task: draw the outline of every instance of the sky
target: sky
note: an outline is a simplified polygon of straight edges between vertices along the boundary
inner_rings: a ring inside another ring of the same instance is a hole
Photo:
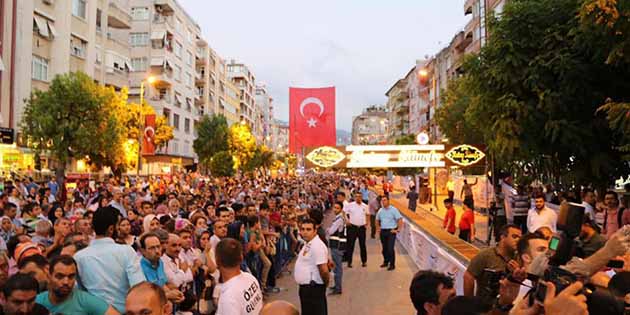
[[[386,101],[385,92],[400,78],[405,76],[418,59],[436,54],[442,48],[449,44],[454,35],[463,28],[469,17],[464,15],[464,0],[319,0],[315,1],[295,0],[237,0],[227,1],[205,0],[177,0],[199,25],[208,44],[225,60],[235,59],[248,65],[253,72],[259,84],[265,84],[274,101],[274,117],[288,122],[288,87],[315,87],[336,86],[337,99],[336,110],[337,128],[351,131],[352,117],[360,114],[364,107],[374,104],[384,105]]]

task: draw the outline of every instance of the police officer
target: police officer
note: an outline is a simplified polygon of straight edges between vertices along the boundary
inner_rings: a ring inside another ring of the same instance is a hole
[[[300,234],[306,242],[298,255],[294,270],[294,277],[299,286],[299,294],[302,310],[301,315],[327,315],[326,289],[329,283],[328,256],[328,249],[317,234],[316,225],[313,219],[307,218],[300,223]]]
[[[335,265],[334,270],[334,276],[335,284],[330,295],[338,295],[342,293],[342,277],[343,273],[342,262],[344,252],[346,245],[346,234],[345,228],[347,219],[343,211],[343,203],[338,201],[333,204],[333,209],[336,216],[333,222],[326,232],[329,239],[329,245],[333,261]]]

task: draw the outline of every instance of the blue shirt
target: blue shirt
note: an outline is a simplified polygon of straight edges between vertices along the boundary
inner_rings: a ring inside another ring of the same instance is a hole
[[[102,299],[121,313],[125,313],[125,301],[128,290],[134,285],[146,280],[144,275],[140,266],[139,258],[131,246],[116,244],[112,238],[102,238],[93,240],[88,247],[76,253],[74,257],[78,265],[79,283],[90,293]]]
[[[362,199],[367,201],[368,199],[369,201],[369,191],[367,188],[363,188],[359,190],[362,195]]]
[[[397,228],[397,221],[402,218],[402,216],[399,211],[399,210],[394,207],[390,205],[388,208],[382,208],[378,211],[376,215],[376,219],[380,222],[381,229],[393,229]]]
[[[154,267],[152,263],[143,256],[140,261],[141,267],[144,275],[149,282],[156,284],[162,288],[168,281],[167,277],[164,270],[164,266],[161,259],[158,259],[158,266]]]
[[[108,310],[109,305],[101,299],[81,290],[74,288],[73,291],[66,301],[56,305],[54,305],[49,301],[48,290],[37,295],[36,299],[36,303],[42,305],[53,314],[76,315],[82,314],[93,315],[103,315]]]

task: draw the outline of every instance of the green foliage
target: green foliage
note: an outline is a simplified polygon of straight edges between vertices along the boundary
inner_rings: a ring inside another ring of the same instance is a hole
[[[606,98],[627,100],[630,94],[629,68],[621,69],[607,63],[608,55],[593,44],[594,35],[580,25],[581,1],[567,0],[514,0],[507,3],[500,20],[491,19],[490,39],[479,55],[466,59],[463,68],[465,73],[443,97],[445,107],[436,113],[440,127],[453,142],[460,140],[474,140],[478,133],[499,165],[506,169],[547,181],[583,184],[593,183],[597,184],[610,183],[614,176],[627,173],[628,167],[617,148],[619,139],[610,129],[605,115],[596,111]]]
[[[225,151],[220,151],[215,154],[211,159],[210,164],[210,169],[213,176],[219,177],[226,176],[230,176],[234,175],[234,162],[232,156],[229,152]]]
[[[228,151],[228,125],[226,119],[223,115],[206,116],[201,119],[196,128],[198,136],[193,143],[193,149],[198,156],[201,163],[207,165],[213,157],[215,155],[219,152],[223,152]]]
[[[126,117],[125,126],[126,124],[129,139],[139,139],[140,133],[141,135],[140,129],[144,123],[144,122],[140,120],[148,115],[156,115],[156,121],[155,136],[154,140],[156,148],[162,147],[174,138],[173,132],[174,127],[169,125],[166,120],[166,117],[162,115],[157,115],[153,107],[148,104],[145,100],[141,108],[139,104],[133,103],[128,104],[125,111]],[[142,117],[140,114],[142,109]]]
[[[256,142],[254,136],[252,135],[248,125],[242,124],[234,124],[230,127],[228,137],[228,147],[234,159],[235,168],[245,171],[249,162],[254,156],[256,148]]]
[[[398,145],[412,145],[416,144],[416,137],[413,135],[409,134],[407,135],[403,135],[396,139],[395,140],[395,144]]]
[[[117,93],[111,88],[100,86],[84,73],[79,72],[58,75],[52,81],[48,91],[35,90],[27,100],[20,126],[24,134],[28,137],[30,146],[38,152],[46,149],[60,164],[61,171],[72,158],[82,159],[88,156],[91,162],[99,166],[107,165],[115,169],[121,166],[124,162],[124,154],[121,148],[126,139],[127,131],[119,114],[123,111],[126,104],[126,93]]]
[[[269,170],[273,165],[275,161],[274,154],[271,150],[266,147],[267,146],[261,145],[263,146],[256,146],[253,156],[245,166],[245,170],[249,172],[255,171],[258,169]]]

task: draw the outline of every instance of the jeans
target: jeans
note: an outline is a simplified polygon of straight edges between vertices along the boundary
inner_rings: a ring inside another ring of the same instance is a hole
[[[359,241],[361,260],[363,264],[367,262],[366,236],[366,226],[361,226],[351,225],[347,227],[347,249],[346,256],[348,263],[348,265],[352,265],[353,256],[355,244],[357,237]]]
[[[261,282],[261,286],[263,290],[267,287],[268,276],[269,276],[272,263],[270,259],[267,256],[263,249],[260,249],[259,254],[259,256],[263,266],[261,272],[260,278]]]
[[[311,284],[303,285],[299,285],[299,296],[301,305],[302,315],[327,315],[326,285],[322,284],[317,284],[311,281]]]
[[[342,261],[344,253],[344,251],[335,248],[331,248],[331,253],[332,259],[335,265],[334,270],[334,283],[335,281],[334,290],[336,292],[342,292],[342,282],[343,270]]]
[[[391,229],[381,229],[380,233],[380,237],[382,248],[382,253],[384,260],[384,264],[391,266],[395,266],[395,248],[396,234],[391,232]]]

